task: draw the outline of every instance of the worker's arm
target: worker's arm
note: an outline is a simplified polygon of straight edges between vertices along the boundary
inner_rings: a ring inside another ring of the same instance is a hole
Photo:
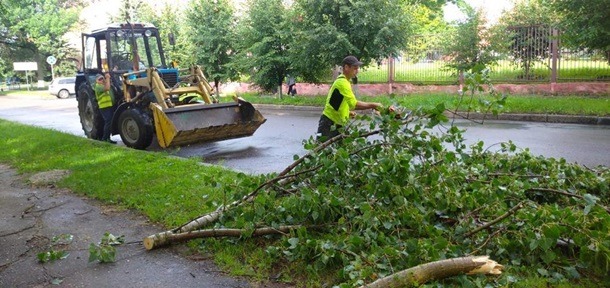
[[[372,109],[381,110],[383,106],[382,103],[357,101],[356,105],[355,106],[355,110],[363,110]]]
[[[109,91],[110,89],[110,77],[111,77],[109,73],[106,73],[105,76],[104,87],[104,91]]]

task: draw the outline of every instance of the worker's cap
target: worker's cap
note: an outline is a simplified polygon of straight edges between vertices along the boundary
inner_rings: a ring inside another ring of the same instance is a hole
[[[358,60],[355,56],[350,56],[352,55],[345,57],[342,62],[342,65],[361,66],[363,63]]]
[[[104,76],[101,74],[97,74],[95,77],[96,80],[99,80],[101,77],[103,80]]]

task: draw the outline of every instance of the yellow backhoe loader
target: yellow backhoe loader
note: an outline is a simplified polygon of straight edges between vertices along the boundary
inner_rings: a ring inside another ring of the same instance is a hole
[[[251,136],[267,120],[250,103],[234,96],[230,102],[219,103],[201,68],[197,66],[181,69],[167,66],[159,37],[159,32],[154,26],[146,24],[114,24],[104,28],[82,35],[83,55],[82,69],[77,74],[76,88],[80,120],[86,136],[93,139],[101,139],[103,131],[103,120],[94,94],[95,76],[104,73],[111,74],[111,87],[115,99],[116,111],[113,116],[111,134],[119,134],[126,146],[138,149],[146,149],[152,142],[155,134],[160,147],[181,146],[196,143],[216,141]]]

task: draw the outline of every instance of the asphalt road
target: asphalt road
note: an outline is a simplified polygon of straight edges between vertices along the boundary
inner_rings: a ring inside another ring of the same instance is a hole
[[[294,155],[302,155],[307,152],[302,148],[302,141],[314,135],[320,111],[312,110],[271,109],[260,108],[267,121],[252,137],[243,138],[170,149],[168,153],[181,157],[200,157],[203,162],[219,164],[230,168],[249,173],[260,173],[279,172],[292,163]],[[610,126],[508,121],[487,121],[482,125],[463,120],[457,120],[456,125],[466,129],[465,137],[468,144],[483,141],[488,146],[510,140],[523,149],[528,148],[533,154],[557,158],[564,158],[568,161],[590,166],[604,165],[610,167]],[[57,130],[80,136],[84,136],[79,122],[76,99],[72,98],[67,99],[20,97],[0,97],[0,118],[18,122]],[[161,150],[157,145],[152,145],[147,150],[156,151]],[[117,134],[113,139],[121,140]]]

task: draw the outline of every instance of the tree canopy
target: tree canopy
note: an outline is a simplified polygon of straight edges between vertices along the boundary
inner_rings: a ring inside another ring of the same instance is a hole
[[[564,36],[568,43],[577,48],[599,49],[605,52],[607,58],[610,64],[610,11],[607,0],[590,0],[586,1],[574,0],[548,0],[544,2],[550,2],[552,8],[561,16],[560,21],[560,25],[564,32]]]
[[[291,46],[291,35],[288,29],[286,19],[290,9],[284,5],[281,0],[251,0],[249,4],[248,14],[240,21],[238,34],[239,38],[238,44],[239,54],[238,65],[240,69],[250,76],[250,81],[266,91],[272,91],[281,86],[285,77],[290,71],[290,62],[288,52]]]
[[[38,79],[42,79],[47,71],[46,57],[51,55],[58,56],[60,60],[68,60],[60,56],[73,54],[66,41],[63,37],[78,20],[78,15],[82,5],[82,1],[56,0],[4,0],[0,8],[2,15],[0,19],[0,53],[9,61],[0,62],[0,65],[8,65],[0,68],[5,73],[13,67],[6,67],[11,64],[5,62],[14,61],[27,61],[38,62]]]
[[[231,64],[236,51],[237,41],[235,34],[236,25],[234,15],[233,8],[230,1],[226,0],[211,1],[203,0],[194,1],[186,13],[186,19],[188,23],[194,23],[189,28],[189,38],[194,49],[193,54],[195,63],[202,65],[205,74],[214,81],[217,94],[219,86],[222,81],[237,79],[238,74]]]
[[[318,82],[325,77],[333,66],[341,63],[342,59],[348,55],[355,55],[366,64],[392,56],[397,56],[406,46],[408,36],[412,30],[412,21],[409,16],[403,13],[404,1],[397,0],[383,1],[340,1],[324,0],[320,1],[302,0],[296,0],[293,17],[294,33],[295,40],[291,48],[291,53],[294,67],[305,81]]]

